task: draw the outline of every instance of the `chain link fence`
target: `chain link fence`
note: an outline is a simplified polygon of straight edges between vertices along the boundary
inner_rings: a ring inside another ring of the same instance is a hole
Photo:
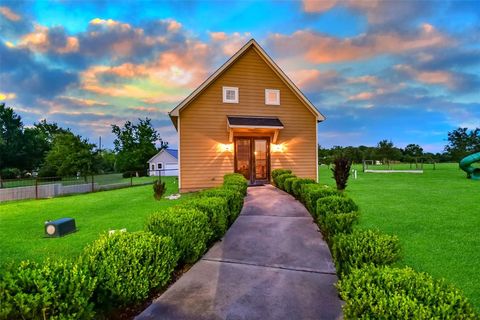
[[[138,172],[116,173],[97,175],[66,177],[36,177],[13,179],[0,179],[0,202],[6,201],[28,199],[37,199],[48,198],[66,195],[84,193],[117,189],[141,185],[153,184],[154,181],[160,179],[166,175],[170,175],[167,168],[163,170],[149,170],[148,175]]]

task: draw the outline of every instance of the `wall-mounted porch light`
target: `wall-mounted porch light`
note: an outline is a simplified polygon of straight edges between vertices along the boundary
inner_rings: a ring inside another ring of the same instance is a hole
[[[233,151],[233,144],[220,144],[219,147],[220,151],[223,152],[229,152]]]
[[[284,152],[285,148],[283,144],[271,144],[271,151],[274,152]]]

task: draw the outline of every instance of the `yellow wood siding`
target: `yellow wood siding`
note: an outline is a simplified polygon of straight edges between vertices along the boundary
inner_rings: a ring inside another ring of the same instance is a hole
[[[248,50],[194,100],[180,112],[179,135],[181,187],[182,192],[217,186],[222,182],[223,174],[234,172],[234,156],[233,151],[221,151],[220,144],[228,144],[227,115],[262,116],[276,116],[281,120],[285,128],[281,130],[276,144],[283,144],[285,148],[284,152],[271,152],[271,169],[280,168],[289,168],[298,176],[316,179],[316,155],[317,151],[316,140],[316,117],[283,82],[252,47]],[[239,87],[239,104],[222,103],[222,86]],[[280,105],[265,105],[265,89],[280,89]]]

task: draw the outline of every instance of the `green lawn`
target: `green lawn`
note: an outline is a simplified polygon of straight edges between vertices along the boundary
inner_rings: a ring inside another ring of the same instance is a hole
[[[163,199],[159,201],[154,200],[153,195],[152,185],[147,185],[109,191],[40,200],[29,200],[0,203],[0,264],[14,260],[18,261],[26,259],[41,260],[47,257],[55,258],[62,257],[70,258],[77,256],[86,245],[97,238],[100,233],[113,229],[125,228],[129,231],[142,230],[147,216],[156,210],[170,206],[180,202],[189,197],[184,195],[179,200],[171,200]],[[44,238],[44,221],[67,217],[75,218],[78,231],[74,233],[61,238]],[[167,195],[178,192],[176,177],[164,177],[167,184]]]
[[[467,180],[464,172],[458,169],[458,164],[437,164],[436,170],[432,170],[432,166],[425,166],[423,174],[393,173],[395,174],[362,173],[359,165],[358,180],[350,178],[346,192],[359,204],[361,212],[360,228],[376,228],[399,237],[403,248],[403,258],[400,264],[410,266],[419,271],[424,271],[438,278],[443,277],[463,291],[476,307],[480,311],[480,181]],[[335,185],[329,170],[324,165],[320,170],[320,182],[331,185]]]

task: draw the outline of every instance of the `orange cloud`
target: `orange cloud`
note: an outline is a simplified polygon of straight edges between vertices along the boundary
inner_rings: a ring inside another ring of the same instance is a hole
[[[227,56],[231,56],[237,52],[249,39],[252,35],[250,33],[246,32],[242,34],[242,33],[235,32],[230,35],[224,32],[210,32],[210,37],[212,41],[212,46],[221,46],[223,53]]]
[[[284,55],[304,55],[305,59],[314,63],[328,63],[346,61],[351,61],[370,58],[382,54],[391,54],[400,53],[427,48],[448,46],[453,44],[453,41],[436,30],[432,25],[424,24],[420,28],[418,33],[414,36],[405,35],[393,32],[369,34],[365,34],[355,37],[343,39],[336,38],[309,31],[298,31],[290,35],[275,34],[270,37],[269,41],[276,50]]]
[[[11,21],[17,21],[21,20],[21,16],[15,13],[9,8],[5,6],[1,6],[3,7],[0,7],[0,14],[4,16],[6,18]]]
[[[338,1],[336,0],[321,0],[323,1],[315,0],[304,0],[303,3],[303,7],[305,12],[313,13],[314,12],[324,12],[329,10],[333,7],[337,5]]]
[[[447,71],[420,71],[415,69],[410,66],[406,65],[398,65],[394,66],[395,71],[396,70],[404,73],[410,76],[416,80],[423,83],[430,84],[437,84],[444,85],[452,89],[456,87],[456,80],[454,74]]]
[[[380,24],[394,21],[398,21],[404,18],[410,18],[418,13],[425,10],[421,2],[417,3],[406,1],[365,0],[303,0],[303,8],[305,12],[312,13],[323,13],[337,6],[340,6],[363,13],[367,18],[368,22],[372,24]]]
[[[362,92],[355,95],[349,97],[348,100],[353,101],[358,101],[369,100],[373,98],[376,94],[373,92]]]
[[[199,42],[192,42],[187,49],[164,51],[156,59],[142,64],[125,63],[113,67],[101,65],[93,66],[81,73],[82,89],[102,95],[134,98],[146,103],[177,102],[187,93],[185,89],[196,87],[209,73],[208,60],[211,55],[211,51],[207,45]],[[107,83],[101,79],[104,75],[108,75],[123,79],[123,83]]]
[[[35,51],[42,52],[46,52],[50,50],[54,51],[61,54],[76,52],[79,50],[79,42],[77,38],[69,36],[65,36],[65,42],[63,46],[54,45],[51,41],[49,35],[49,30],[47,27],[40,25],[35,25],[33,32],[25,35],[21,38],[20,42],[20,46],[29,48]]]
[[[320,89],[331,86],[338,82],[340,78],[339,74],[335,71],[322,71],[315,69],[302,69],[289,72],[289,74],[294,83],[300,88],[307,91],[315,89]]]
[[[57,98],[59,98],[75,103],[75,104],[87,107],[98,106],[106,106],[109,104],[107,103],[95,100],[89,99],[80,98],[65,96],[60,96]]]

